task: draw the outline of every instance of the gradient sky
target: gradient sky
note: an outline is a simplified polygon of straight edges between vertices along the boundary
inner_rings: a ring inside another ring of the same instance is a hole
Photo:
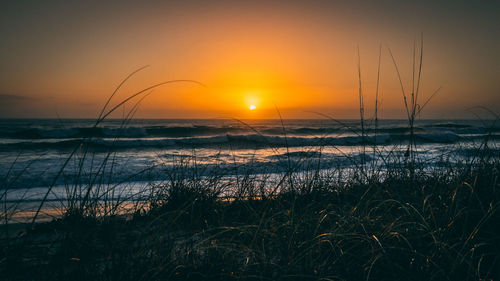
[[[499,1],[309,1],[250,1],[33,1],[3,2],[0,11],[0,117],[95,118],[108,97],[124,77],[141,66],[151,65],[127,82],[111,103],[116,103],[137,91],[159,82],[174,79],[192,79],[202,82],[206,87],[185,83],[160,87],[143,101],[135,117],[146,118],[278,118],[275,107],[279,108],[284,118],[322,118],[313,112],[320,112],[338,118],[356,118],[358,113],[357,46],[360,50],[363,87],[368,116],[373,109],[379,47],[382,43],[381,83],[380,88],[382,118],[403,118],[405,113],[396,73],[388,51],[392,50],[401,71],[406,89],[411,88],[413,44],[424,34],[424,56],[421,92],[422,102],[439,86],[443,88],[424,111],[422,118],[472,118],[471,107],[485,106],[498,113],[500,109],[500,6]],[[112,116],[120,117],[131,107],[132,103]],[[252,103],[258,108],[250,112],[248,108]]]

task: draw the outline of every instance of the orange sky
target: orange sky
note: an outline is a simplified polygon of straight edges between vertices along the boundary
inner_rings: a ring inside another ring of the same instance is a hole
[[[0,34],[5,40],[0,49],[0,117],[90,118],[95,116],[121,79],[142,65],[151,65],[128,81],[115,99],[115,103],[136,91],[158,82],[173,79],[192,79],[202,82],[206,87],[186,83],[161,87],[145,99],[135,117],[150,118],[277,118],[276,106],[285,118],[321,118],[315,111],[341,118],[354,118],[358,115],[357,62],[356,45],[360,47],[363,84],[369,116],[373,107],[379,44],[383,43],[380,88],[382,118],[404,118],[404,110],[396,74],[388,52],[390,46],[398,61],[406,87],[410,87],[413,42],[424,32],[424,60],[422,96],[427,97],[441,85],[444,90],[430,103],[424,118],[450,118],[471,117],[466,110],[474,105],[485,105],[497,111],[500,107],[499,82],[500,72],[497,5],[487,7],[462,3],[453,7],[427,1],[410,6],[388,1],[375,5],[365,2],[329,1],[306,4],[299,2],[256,2],[252,4],[220,1],[209,4],[199,1],[161,3],[153,1],[144,4],[110,1],[105,4],[95,1],[77,4],[58,1],[9,4],[2,10]],[[120,117],[133,103],[113,116]],[[255,110],[249,111],[250,104],[257,106]]]

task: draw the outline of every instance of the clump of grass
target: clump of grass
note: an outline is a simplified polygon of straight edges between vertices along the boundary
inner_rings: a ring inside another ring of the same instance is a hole
[[[155,200],[155,207],[135,213],[132,217],[117,216],[91,217],[75,213],[49,223],[39,224],[19,238],[3,241],[3,259],[0,265],[5,280],[48,279],[117,280],[160,279],[192,280],[201,278],[227,280],[273,279],[277,280],[330,279],[353,280],[463,280],[494,279],[498,274],[500,206],[499,182],[500,162],[491,161],[479,167],[462,166],[452,174],[446,169],[417,177],[413,189],[407,189],[408,175],[395,172],[368,184],[333,182],[327,173],[307,182],[295,182],[293,186],[310,185],[311,189],[290,189],[274,195],[258,198],[259,194],[225,200],[217,199],[217,186],[190,180],[170,183]],[[242,185],[259,185],[257,181],[247,177]]]

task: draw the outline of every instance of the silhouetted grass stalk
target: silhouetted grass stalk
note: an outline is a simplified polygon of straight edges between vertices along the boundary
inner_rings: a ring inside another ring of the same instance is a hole
[[[413,54],[412,75],[412,89],[410,95],[410,101],[408,101],[407,94],[404,87],[402,78],[396,61],[390,48],[389,47],[389,52],[397,74],[401,89],[401,92],[407,116],[409,132],[410,132],[408,146],[406,155],[408,158],[407,164],[411,180],[415,175],[416,153],[415,121],[423,109],[433,97],[437,94],[440,89],[439,87],[422,105],[419,104],[419,95],[420,89],[423,58],[423,34],[420,39],[419,58],[416,62],[416,46],[414,42]],[[418,64],[417,78],[415,72],[416,64]]]

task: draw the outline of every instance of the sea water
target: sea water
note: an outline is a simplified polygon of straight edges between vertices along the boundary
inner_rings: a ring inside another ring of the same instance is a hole
[[[331,120],[327,119],[295,120],[171,119],[106,120],[95,126],[95,120],[85,119],[2,119],[0,123],[0,194],[2,202],[32,202],[34,207],[40,200],[51,201],[65,200],[69,193],[77,187],[84,189],[91,185],[114,186],[117,193],[128,198],[137,198],[148,185],[161,183],[180,176],[209,177],[215,175],[228,180],[237,175],[252,175],[258,178],[264,175],[281,175],[290,171],[298,173],[311,170],[354,169],[362,165],[374,165],[382,168],[394,159],[398,164],[407,157],[410,132],[407,120],[380,120],[377,125],[369,121],[362,132],[359,120]],[[431,168],[444,163],[448,165],[476,157],[485,144],[493,157],[499,157],[500,124],[493,121],[469,120],[418,120],[415,124],[414,137],[416,144],[416,156],[419,162]]]

